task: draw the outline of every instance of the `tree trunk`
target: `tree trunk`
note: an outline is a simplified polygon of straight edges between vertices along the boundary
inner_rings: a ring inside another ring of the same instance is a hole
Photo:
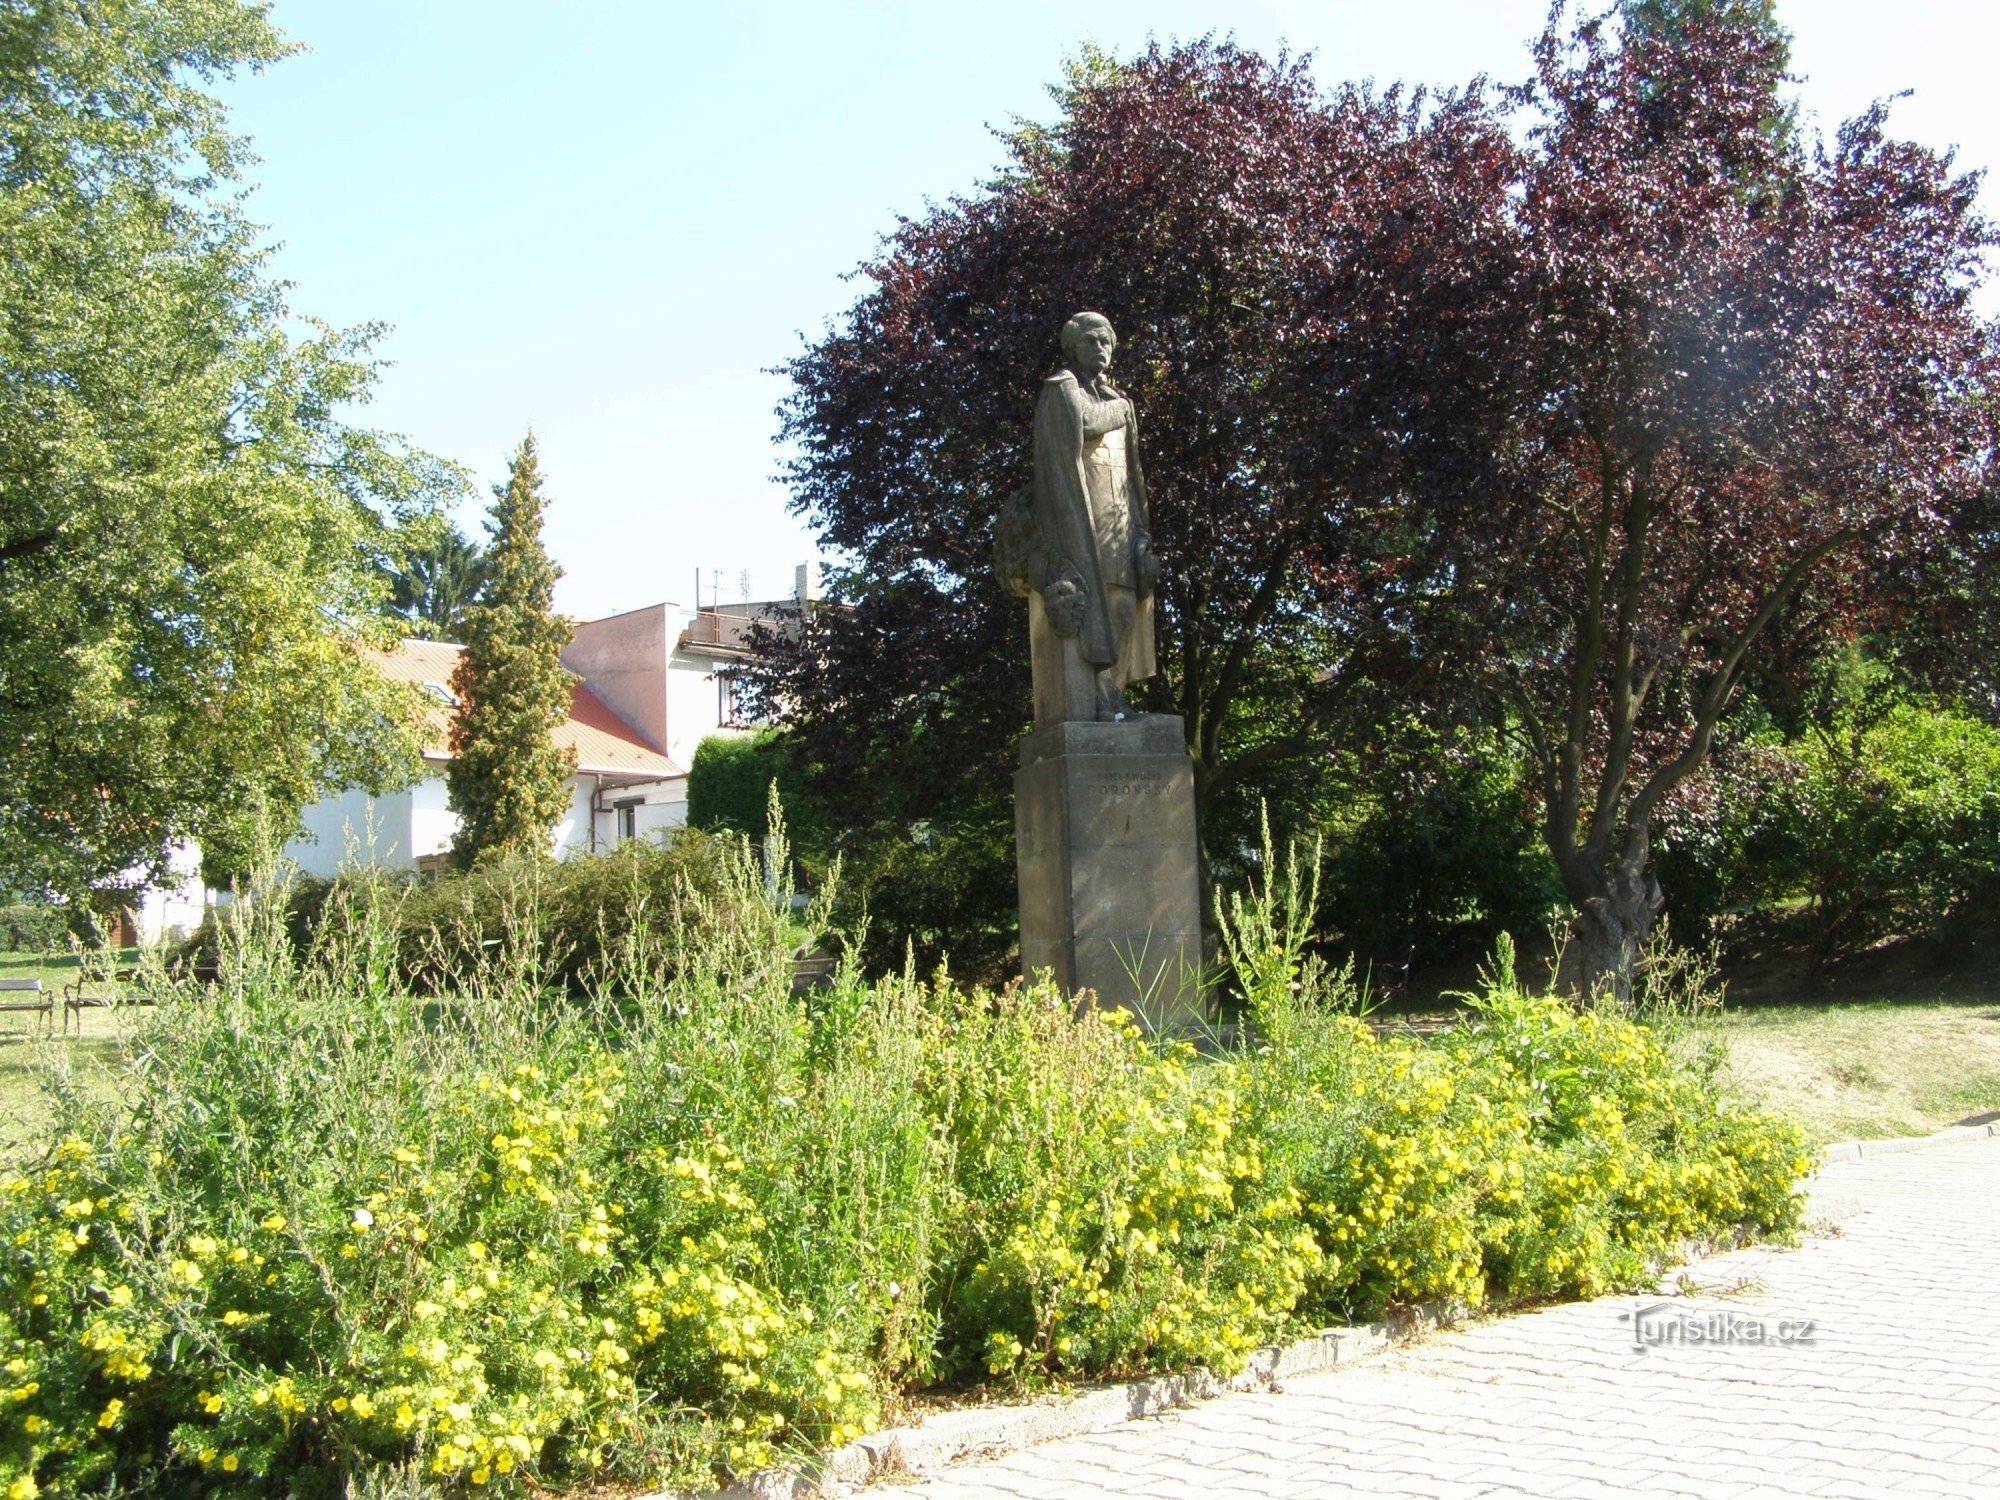
[[[1610,1001],[1621,1004],[1631,998],[1638,959],[1665,898],[1644,857],[1634,865],[1620,859],[1590,883],[1593,889],[1570,893],[1578,911],[1572,922],[1557,977],[1557,988],[1580,1003]]]

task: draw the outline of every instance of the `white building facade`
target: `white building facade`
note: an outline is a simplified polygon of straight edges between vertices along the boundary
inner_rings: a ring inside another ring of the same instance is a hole
[[[568,717],[551,736],[576,756],[568,810],[552,832],[552,850],[559,856],[601,851],[635,838],[664,839],[687,822],[687,771],[703,738],[753,727],[741,714],[735,680],[760,622],[784,629],[816,592],[816,573],[810,565],[799,569],[797,597],[790,600],[697,608],[664,603],[579,623],[562,661],[577,676]],[[424,695],[424,774],[409,787],[373,796],[353,787],[313,804],[303,812],[304,832],[285,846],[284,856],[306,872],[329,877],[345,866],[370,863],[386,869],[433,869],[443,859],[459,829],[445,792],[449,723],[457,705],[449,687],[461,646],[413,639],[375,657],[386,676],[417,686]]]

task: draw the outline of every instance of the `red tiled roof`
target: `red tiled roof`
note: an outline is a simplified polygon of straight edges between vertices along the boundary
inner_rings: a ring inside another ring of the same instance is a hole
[[[550,732],[558,745],[574,750],[576,769],[581,773],[678,777],[686,773],[646,741],[581,679],[573,685],[568,719]],[[412,684],[427,690],[420,713],[426,760],[449,761],[448,736],[453,706],[434,690],[447,690],[462,648],[458,644],[408,639],[389,651],[370,650],[366,653],[388,679]]]

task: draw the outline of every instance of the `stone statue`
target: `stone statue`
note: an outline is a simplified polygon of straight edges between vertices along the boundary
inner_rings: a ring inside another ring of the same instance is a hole
[[[1002,579],[1016,592],[1029,597],[1036,725],[1083,720],[1123,720],[1132,714],[1123,690],[1155,674],[1153,598],[1160,571],[1151,544],[1134,409],[1108,378],[1117,337],[1106,317],[1084,311],[1069,319],[1060,333],[1065,364],[1043,381],[1033,427],[1033,484],[1010,499],[996,526],[996,560]]]
[[[1033,483],[1006,502],[995,528],[996,566],[1003,581],[1028,598],[1036,727],[1022,739],[1015,785],[1021,957],[1024,975],[1048,974],[1067,993],[1126,1010],[1160,1033],[1189,1029],[1207,1016],[1193,767],[1179,716],[1133,712],[1124,690],[1155,673],[1153,609],[1159,569],[1153,553],[1133,407],[1108,378],[1116,337],[1104,316],[1086,311],[1071,318],[1060,334],[1064,364],[1043,381],[1033,421]]]

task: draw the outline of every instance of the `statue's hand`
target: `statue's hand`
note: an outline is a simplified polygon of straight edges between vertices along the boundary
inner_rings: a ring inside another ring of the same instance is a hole
[[[1060,637],[1075,637],[1082,631],[1085,603],[1084,592],[1079,582],[1069,577],[1059,577],[1042,590],[1043,606],[1051,626]]]
[[[1002,507],[995,521],[994,540],[994,561],[996,570],[1004,586],[1014,593],[1025,597],[1030,591],[1037,573],[1038,533],[1034,515],[1032,485],[1018,490]]]

